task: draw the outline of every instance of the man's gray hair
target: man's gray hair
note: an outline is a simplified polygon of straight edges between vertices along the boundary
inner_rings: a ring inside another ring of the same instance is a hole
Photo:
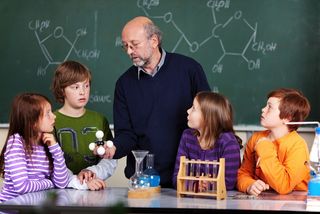
[[[162,41],[162,33],[158,26],[157,26],[152,22],[150,22],[144,25],[144,29],[146,33],[147,38],[149,39],[154,35],[156,35],[158,39],[159,43],[159,48],[161,47]]]

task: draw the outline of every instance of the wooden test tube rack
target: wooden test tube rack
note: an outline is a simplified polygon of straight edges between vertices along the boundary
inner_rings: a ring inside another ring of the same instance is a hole
[[[180,156],[180,166],[177,178],[177,197],[180,197],[186,195],[200,196],[213,197],[218,200],[225,199],[227,195],[225,181],[225,159],[220,157],[219,162],[215,161],[207,161],[189,160],[184,156]],[[213,165],[219,169],[215,177],[210,177],[201,175],[200,177],[193,175],[191,176],[186,173],[188,173],[187,168],[192,164],[201,164],[208,165],[206,164]],[[201,182],[214,183],[215,187],[215,191],[196,191],[188,189],[191,182]]]

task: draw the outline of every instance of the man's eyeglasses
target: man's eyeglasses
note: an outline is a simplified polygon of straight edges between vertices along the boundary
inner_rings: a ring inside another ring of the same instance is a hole
[[[122,49],[126,52],[127,52],[129,48],[134,51],[138,49],[142,44],[144,42],[145,42],[145,40],[140,42],[124,43],[122,43]]]

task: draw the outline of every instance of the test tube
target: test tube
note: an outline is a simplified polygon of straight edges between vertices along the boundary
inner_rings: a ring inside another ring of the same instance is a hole
[[[213,164],[212,177],[215,178],[217,177],[217,165],[215,164]],[[217,190],[217,183],[218,182],[215,181],[211,182],[212,188],[212,192],[216,192]],[[215,159],[214,161],[216,161]]]
[[[205,165],[205,175],[207,178],[211,178],[212,176],[211,172],[210,171],[210,165],[211,164],[207,163]],[[206,180],[207,185],[206,192],[212,191],[212,186],[211,182],[207,181]],[[209,162],[207,159],[206,162]]]
[[[189,163],[185,163],[184,165],[186,174],[185,175],[185,176],[189,176],[190,171],[189,167]],[[188,191],[188,186],[189,182],[187,179],[184,184],[184,191]]]
[[[200,177],[200,173],[201,165],[200,163],[195,163],[195,177],[198,178]],[[193,192],[198,193],[199,191],[199,181],[197,180],[195,180],[193,184]],[[196,160],[199,161],[201,160]]]
[[[196,177],[200,177],[200,173],[201,165],[200,163],[196,163],[196,170],[195,175]],[[196,160],[199,161],[201,160]]]
[[[195,169],[195,163],[193,162],[189,164],[189,175],[190,177],[194,177]],[[193,191],[193,183],[195,183],[191,180],[189,180],[188,183],[188,191]],[[194,159],[190,160],[193,161],[194,161]]]

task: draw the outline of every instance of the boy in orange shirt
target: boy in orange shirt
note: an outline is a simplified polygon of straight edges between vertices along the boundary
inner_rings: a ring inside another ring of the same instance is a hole
[[[287,194],[294,190],[307,190],[307,185],[310,178],[308,165],[309,157],[308,147],[304,139],[296,132],[298,125],[287,125],[286,122],[296,122],[303,121],[308,115],[310,111],[310,106],[308,100],[299,91],[292,89],[279,89],[269,93],[267,104],[262,110],[260,122],[263,127],[268,130],[254,133],[247,143],[242,164],[238,172],[237,185],[238,190],[253,195],[257,196],[263,191],[270,189],[274,190],[280,194]]]

